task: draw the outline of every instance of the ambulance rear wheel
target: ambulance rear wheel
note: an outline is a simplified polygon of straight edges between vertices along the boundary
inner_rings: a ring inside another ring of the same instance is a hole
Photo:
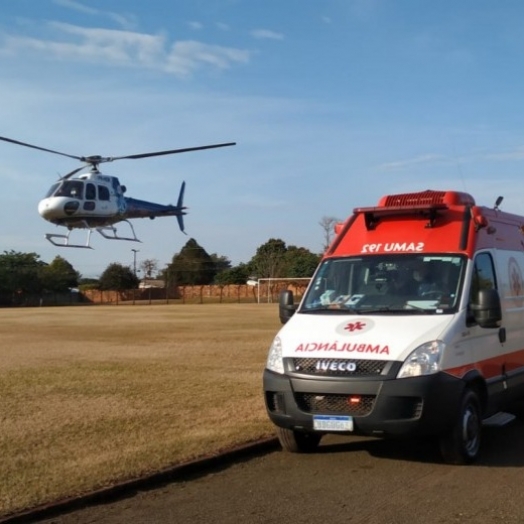
[[[312,453],[318,448],[322,435],[318,433],[308,432],[302,432],[284,428],[277,427],[277,434],[280,444],[285,451],[296,453]]]
[[[443,435],[440,440],[440,449],[442,457],[446,463],[460,465],[471,463],[476,460],[480,452],[482,421],[479,398],[473,390],[466,390],[461,400],[459,413],[453,426],[448,433]]]

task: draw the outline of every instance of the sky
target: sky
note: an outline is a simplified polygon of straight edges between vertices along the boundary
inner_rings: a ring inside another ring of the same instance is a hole
[[[209,253],[227,257],[234,265],[251,260],[259,246],[273,238],[320,253],[325,237],[320,222],[325,217],[347,218],[355,207],[376,205],[382,195],[431,189],[469,192],[479,205],[493,206],[498,196],[504,197],[501,209],[524,215],[524,3],[520,0],[173,0],[20,0],[0,2],[0,136],[77,156],[121,156],[236,141],[233,147],[101,164],[102,173],[117,176],[127,188],[127,196],[164,204],[176,203],[182,181],[186,181],[186,236],[179,231],[175,217],[132,221],[140,243],[107,240],[96,232],[91,235],[91,250],[55,247],[44,238],[46,233],[66,233],[65,229],[44,221],[37,213],[38,202],[57,179],[81,165],[76,160],[0,141],[0,251],[35,252],[46,263],[60,255],[85,277],[98,277],[111,262],[129,266],[153,259],[162,270],[192,237]],[[87,233],[76,229],[70,238],[83,244]]]

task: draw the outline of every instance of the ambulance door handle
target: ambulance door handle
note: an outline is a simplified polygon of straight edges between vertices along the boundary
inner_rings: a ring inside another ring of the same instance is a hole
[[[506,330],[504,327],[500,327],[502,328],[499,328],[499,334],[498,332],[500,344],[501,343],[502,344],[506,342]]]

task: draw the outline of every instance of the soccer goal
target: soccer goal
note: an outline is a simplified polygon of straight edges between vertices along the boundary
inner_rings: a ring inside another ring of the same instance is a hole
[[[257,303],[267,302],[270,303],[278,300],[278,296],[282,290],[291,289],[296,296],[303,296],[311,277],[303,277],[297,278],[281,277],[279,278],[261,278],[257,279]]]

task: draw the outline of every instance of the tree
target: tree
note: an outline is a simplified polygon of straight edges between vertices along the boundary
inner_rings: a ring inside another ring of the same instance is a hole
[[[99,279],[98,278],[88,277],[80,277],[78,282],[78,286],[85,285],[93,287],[98,287],[99,283]]]
[[[80,275],[67,260],[57,255],[50,264],[42,267],[41,272],[41,277],[43,289],[47,291],[56,293],[67,292],[72,288],[77,288],[80,277]]]
[[[46,264],[39,259],[39,255],[33,252],[29,253],[23,253],[10,250],[12,251],[5,251],[0,257],[0,293],[10,294],[21,293],[35,294],[41,292],[42,288],[41,277],[40,277],[42,269]]]
[[[154,259],[146,259],[141,262],[140,267],[143,273],[144,277],[145,278],[149,279],[153,278],[155,274],[158,270],[158,261]]]
[[[285,242],[280,239],[271,238],[265,243],[258,247],[255,256],[250,260],[249,265],[253,273],[259,278],[276,278],[285,276],[285,254],[287,250]]]
[[[102,290],[112,290],[121,291],[138,288],[139,280],[131,269],[128,267],[118,263],[111,263],[105,270],[100,277],[99,282],[99,288]]]
[[[215,278],[215,283],[219,285],[240,284],[244,284],[247,282],[250,273],[248,265],[243,263],[238,264],[240,265],[225,270],[218,273]]]
[[[286,279],[288,285],[290,280],[301,278],[310,278],[313,274],[321,256],[312,253],[304,247],[291,246],[287,247],[284,241],[280,239],[271,239],[258,248],[255,255],[250,261],[249,266],[255,279]],[[268,294],[272,294],[279,289],[281,285],[272,284],[268,281]]]
[[[323,251],[326,251],[331,243],[334,235],[334,228],[336,224],[342,222],[341,220],[335,217],[323,216],[318,224],[323,228],[324,234]]]
[[[271,239],[258,248],[256,254],[251,260],[248,265],[251,272],[258,278],[304,278],[311,277],[315,270],[320,260],[320,256],[311,252],[307,249],[302,247],[292,246],[287,247],[284,241],[280,239]]]
[[[217,274],[224,271],[231,269],[232,265],[230,260],[226,256],[222,256],[215,253],[212,253],[210,256],[215,265],[215,268],[217,272]]]
[[[289,246],[285,254],[286,277],[303,278],[311,277],[313,274],[320,261],[321,256],[313,253],[304,247]]]
[[[78,286],[81,291],[85,291],[90,290],[99,289],[99,279],[93,278],[88,278],[90,277],[86,278],[80,278],[78,284]]]
[[[228,257],[212,253],[210,256],[213,261],[215,265],[216,274],[214,280],[214,284],[224,285],[236,283],[237,282],[232,282],[240,277],[236,276],[236,271],[232,271],[232,263]]]
[[[179,253],[174,255],[172,261],[166,268],[164,273],[167,281],[176,283],[178,285],[204,285],[211,284],[217,272],[214,262],[211,257],[192,237],[185,245]]]

